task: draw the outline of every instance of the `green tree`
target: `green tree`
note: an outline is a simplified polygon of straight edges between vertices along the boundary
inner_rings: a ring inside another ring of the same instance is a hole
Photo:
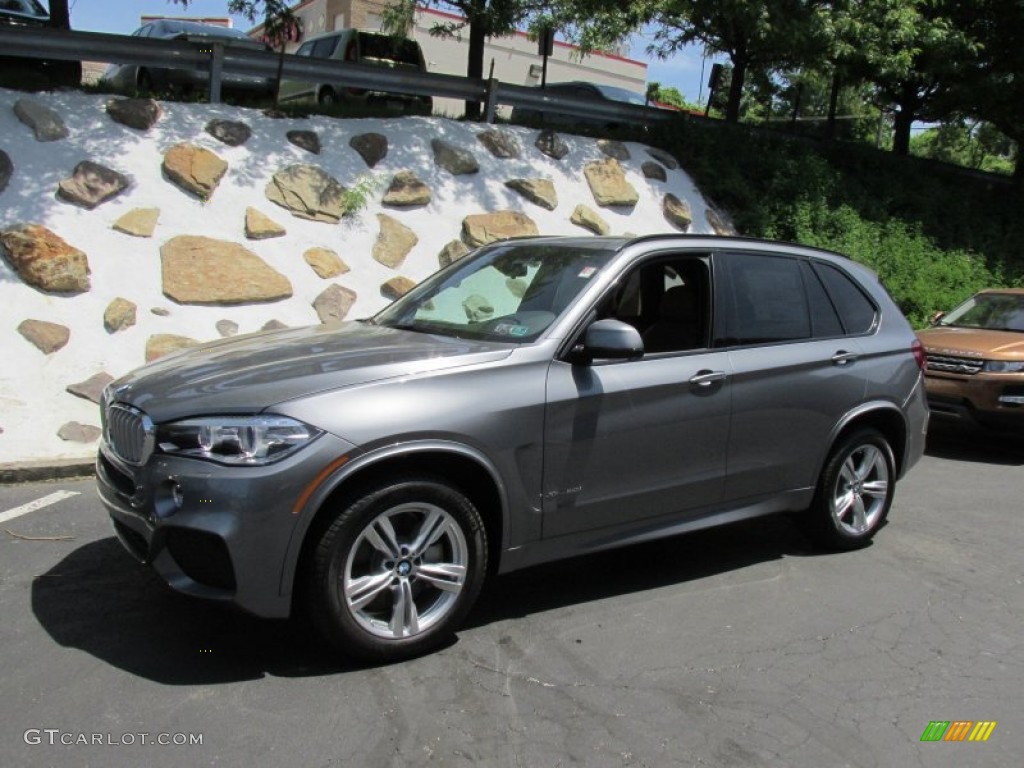
[[[616,0],[554,0],[555,16],[584,50],[599,49],[646,25],[654,30],[654,41],[649,52],[667,58],[687,45],[700,44],[709,52],[724,55],[732,68],[725,110],[726,121],[739,121],[745,82],[750,71],[757,70],[761,77],[777,69],[797,64],[804,59],[806,47],[819,39],[813,27],[817,20],[814,10],[823,0],[635,0],[624,4]]]
[[[973,58],[963,63],[961,69],[963,76],[953,94],[958,109],[990,123],[1016,144],[1016,155],[1014,176],[1020,186],[1024,186],[1024,0],[977,0],[965,8],[961,8],[957,20],[979,43]]]
[[[385,29],[392,33],[407,34],[412,25],[417,4],[437,7],[454,12],[463,18],[459,20],[435,24],[429,33],[442,37],[454,37],[467,27],[469,32],[466,77],[480,80],[484,75],[484,48],[487,39],[512,34],[531,16],[545,7],[539,0],[424,0],[418,4],[416,0],[399,0],[384,13]],[[481,115],[481,105],[477,100],[467,100],[465,110],[466,118],[477,121]]]

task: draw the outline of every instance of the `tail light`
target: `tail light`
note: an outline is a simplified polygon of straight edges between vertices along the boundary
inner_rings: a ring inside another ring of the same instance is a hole
[[[911,351],[918,366],[921,371],[925,371],[927,366],[926,353],[923,344],[916,338],[911,345]]]

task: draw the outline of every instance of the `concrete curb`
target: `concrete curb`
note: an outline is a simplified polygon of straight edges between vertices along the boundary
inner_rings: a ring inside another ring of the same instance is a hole
[[[89,477],[95,475],[95,459],[91,457],[78,459],[44,460],[27,462],[7,463],[0,464],[0,485]]]

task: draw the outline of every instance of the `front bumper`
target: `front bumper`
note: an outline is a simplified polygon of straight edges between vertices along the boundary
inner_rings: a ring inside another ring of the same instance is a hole
[[[969,422],[983,427],[997,429],[1021,429],[1024,425],[1024,403],[1014,402],[1024,397],[1024,377],[1019,375],[981,373],[970,376],[940,375],[932,373],[924,377],[930,410],[935,417]]]
[[[320,474],[333,460],[354,450],[351,445],[327,433],[294,455],[263,467],[231,467],[200,460],[154,454],[146,465],[137,468],[119,459],[105,443],[101,445],[96,464],[98,491],[123,545],[139,561],[150,565],[174,590],[190,595],[229,602],[255,615],[270,618],[287,618],[291,608],[291,595],[281,587],[296,566],[294,548],[289,547],[303,510],[295,508],[310,486],[321,480]]]

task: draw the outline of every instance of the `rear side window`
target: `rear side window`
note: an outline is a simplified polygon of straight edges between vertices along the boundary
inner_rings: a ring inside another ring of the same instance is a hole
[[[360,42],[362,58],[386,60],[416,66],[420,65],[420,54],[418,44],[412,40],[373,34],[362,34]]]
[[[725,291],[732,308],[728,318],[725,343],[733,345],[757,344],[807,339],[812,336],[808,303],[799,261],[791,258],[737,253],[726,254],[727,270]]]
[[[813,337],[818,338],[826,338],[844,336],[844,330],[836,309],[818,277],[808,262],[802,262],[802,271],[810,309]]]
[[[821,262],[816,262],[815,268],[822,280],[840,316],[847,334],[856,335],[868,333],[874,326],[878,310],[859,286],[846,274],[834,266]]]

